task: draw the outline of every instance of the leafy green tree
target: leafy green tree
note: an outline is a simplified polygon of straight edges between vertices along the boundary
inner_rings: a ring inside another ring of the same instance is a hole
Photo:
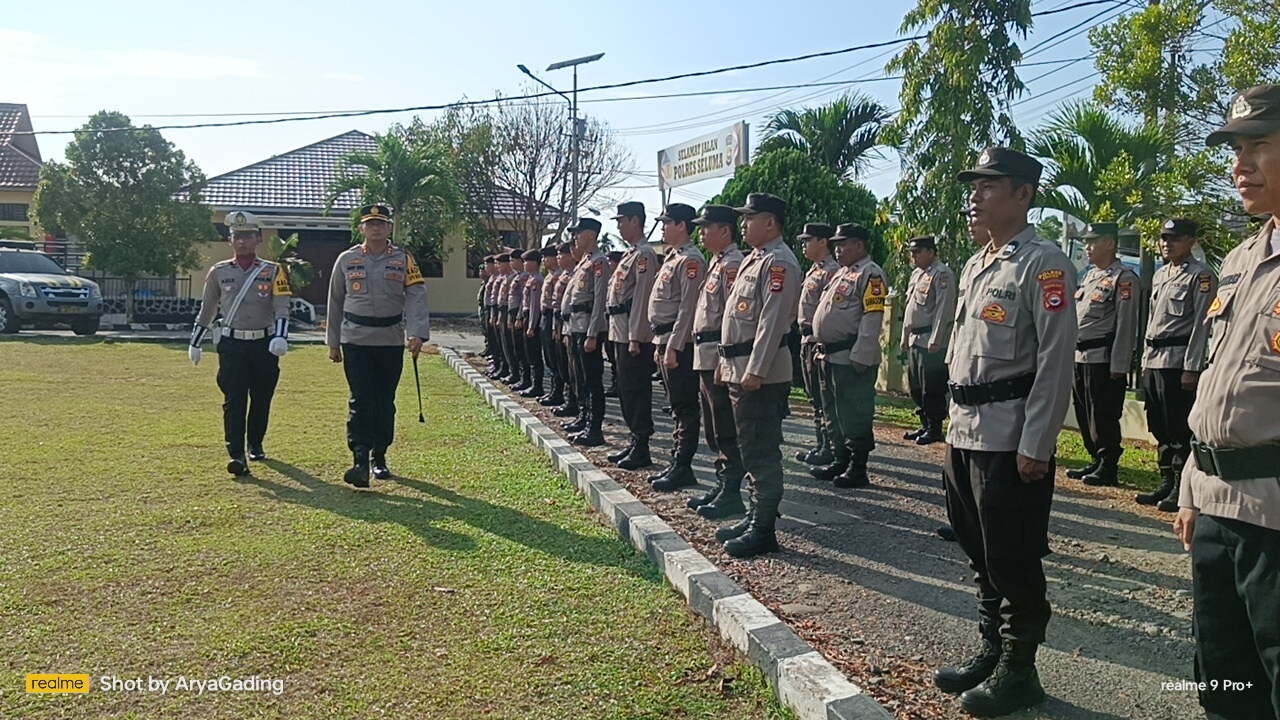
[[[896,148],[902,157],[902,178],[883,215],[893,219],[890,241],[897,248],[912,235],[931,234],[937,238],[941,257],[953,268],[959,268],[972,252],[966,221],[958,214],[967,204],[968,187],[956,181],[957,174],[971,167],[982,147],[999,144],[1020,148],[1023,143],[1010,113],[1010,102],[1024,89],[1015,69],[1023,56],[1015,40],[1025,36],[1032,23],[1029,0],[918,0],[916,7],[907,13],[900,29],[904,34],[925,33],[925,40],[910,43],[888,63],[886,70],[904,75],[900,93],[901,111],[880,136],[883,143]]]
[[[265,238],[258,248],[257,253],[260,258],[280,264],[285,271],[292,291],[296,293],[310,285],[314,278],[314,269],[310,262],[298,256],[297,247],[300,241],[299,234],[295,233],[283,239],[276,235]]]
[[[81,238],[86,248],[85,266],[121,277],[127,286],[126,312],[130,322],[133,317],[133,295],[138,279],[146,275],[171,276],[200,266],[196,243],[218,240],[210,208],[200,203],[200,189],[206,179],[197,166],[153,128],[133,126],[129,118],[121,113],[103,111],[92,116],[74,135],[74,140],[66,147],[66,163],[50,162],[43,167],[31,215],[46,232],[63,232]]]
[[[1064,229],[1062,221],[1057,216],[1048,216],[1037,222],[1037,233],[1045,239],[1057,242],[1062,239]]]
[[[766,121],[764,138],[757,150],[757,155],[783,149],[794,149],[805,153],[841,178],[856,179],[879,154],[875,150],[881,130],[891,115],[888,109],[867,95],[849,93],[816,108],[779,110]]]

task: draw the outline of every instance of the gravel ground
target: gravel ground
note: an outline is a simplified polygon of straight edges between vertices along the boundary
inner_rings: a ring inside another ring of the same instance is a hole
[[[845,491],[811,478],[792,457],[812,440],[811,414],[797,403],[785,425],[786,491],[779,528],[782,552],[743,562],[727,556],[712,537],[716,526],[685,508],[685,499],[702,487],[668,495],[651,491],[644,473],[614,469],[603,457],[627,439],[615,400],[611,400],[605,430],[610,445],[586,450],[585,454],[659,514],[713,562],[787,622],[852,679],[901,719],[966,717],[955,700],[932,687],[931,668],[964,661],[977,646],[975,588],[963,552],[933,534],[946,521],[941,475],[942,445],[920,447],[901,439],[902,428],[877,426],[877,448],[871,459],[872,488]],[[1054,615],[1038,657],[1040,677],[1050,698],[1042,706],[1011,717],[1098,720],[1109,718],[1160,719],[1202,717],[1194,693],[1161,690],[1161,682],[1192,677],[1191,609],[1189,559],[1171,533],[1171,517],[1134,504],[1129,491],[1088,487],[1059,473],[1051,523],[1051,553],[1045,563]],[[659,410],[665,396],[655,383],[655,462],[665,462],[670,446],[671,419]],[[694,464],[701,483],[712,486],[714,473],[705,445]],[[536,403],[520,399],[533,412],[557,430],[561,421]]]

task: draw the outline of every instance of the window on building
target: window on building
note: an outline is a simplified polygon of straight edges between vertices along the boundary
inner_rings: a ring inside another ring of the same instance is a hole
[[[0,221],[21,222],[28,222],[29,204],[7,203],[0,203]]]

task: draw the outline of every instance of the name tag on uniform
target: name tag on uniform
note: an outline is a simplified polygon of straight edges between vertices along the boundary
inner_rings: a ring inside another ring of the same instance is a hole
[[[401,282],[404,280],[405,276],[403,272],[391,270],[385,271],[385,279],[390,281]]]

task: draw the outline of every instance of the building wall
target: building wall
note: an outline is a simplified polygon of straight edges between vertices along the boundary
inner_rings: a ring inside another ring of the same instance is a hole
[[[34,195],[34,189],[28,190],[16,190],[9,189],[5,190],[0,190],[0,204],[24,204],[30,206],[32,203]],[[0,226],[18,228],[28,234],[32,234],[33,230],[32,222],[26,221],[6,221],[0,220]]]

